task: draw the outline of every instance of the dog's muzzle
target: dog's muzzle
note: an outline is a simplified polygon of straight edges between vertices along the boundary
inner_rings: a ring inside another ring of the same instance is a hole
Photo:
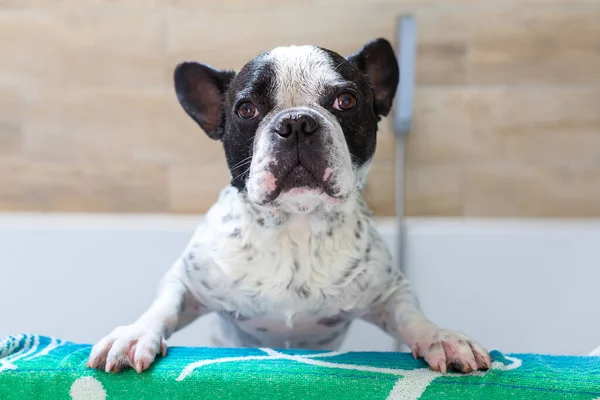
[[[273,153],[275,161],[270,167],[270,171],[276,178],[279,193],[301,188],[327,190],[327,183],[322,179],[329,164],[329,155],[326,149],[326,138],[330,133],[326,131],[326,121],[317,112],[307,108],[291,109],[280,112],[271,123],[271,131],[273,136]]]
[[[352,171],[348,151],[345,147],[344,133],[333,115],[328,115],[326,111],[305,107],[285,109],[275,114],[257,136],[249,183],[249,191],[252,200],[259,204],[269,204],[284,195],[285,201],[294,201],[309,195],[322,201],[341,200],[348,195],[352,180]]]

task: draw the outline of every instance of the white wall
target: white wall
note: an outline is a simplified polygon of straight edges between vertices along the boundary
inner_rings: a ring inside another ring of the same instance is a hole
[[[434,220],[408,220],[406,268],[420,297],[423,309],[433,320],[448,327],[468,332],[487,346],[509,352],[526,352],[587,354],[600,343],[600,222],[450,221]],[[116,325],[133,321],[152,301],[158,280],[185,245],[200,217],[79,215],[0,215],[0,336],[20,332],[34,332],[80,342],[94,342]],[[394,342],[369,324],[356,323],[344,347],[353,350],[392,350]],[[204,327],[211,323],[209,315],[172,337],[171,345],[207,345]],[[390,245],[394,242],[394,221],[381,221],[380,228]]]
[[[600,344],[600,221],[423,221],[408,222],[407,274],[411,277],[426,314],[440,324],[466,331],[485,344],[505,351],[565,354],[587,354]]]

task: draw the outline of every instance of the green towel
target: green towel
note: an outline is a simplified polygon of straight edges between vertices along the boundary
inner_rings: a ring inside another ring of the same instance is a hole
[[[600,399],[600,357],[576,357],[523,354],[504,355],[494,350],[492,370],[467,374],[449,373],[445,375],[431,371],[422,360],[414,360],[410,354],[402,353],[348,352],[326,352],[260,349],[193,348],[171,347],[166,358],[159,358],[148,371],[141,374],[128,370],[119,374],[108,374],[85,367],[92,346],[35,335],[15,335],[0,340],[0,400],[54,399],[79,400],[148,399],[319,399],[487,399]]]

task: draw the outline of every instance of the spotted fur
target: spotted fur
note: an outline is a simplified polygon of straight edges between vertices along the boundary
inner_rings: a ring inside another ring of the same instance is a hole
[[[251,331],[266,327],[270,335],[262,335],[262,345],[276,347],[299,347],[298,342],[318,343],[334,329],[342,335],[345,331],[343,324],[322,323],[326,320],[338,318],[344,313],[344,320],[360,317],[382,300],[383,294],[390,293],[402,278],[396,269],[386,274],[387,266],[392,264],[390,254],[378,237],[370,219],[357,204],[363,201],[359,197],[349,200],[327,219],[323,212],[311,214],[282,214],[258,209],[235,188],[228,188],[207,215],[204,223],[196,232],[181,259],[194,259],[193,265],[176,264],[184,283],[196,298],[208,307],[229,319],[228,312],[234,311],[250,318],[243,323],[238,323],[234,330]],[[229,344],[233,346],[245,345],[238,341],[238,333],[222,332],[223,337],[230,337]],[[223,223],[223,215],[233,212],[242,216],[239,220]],[[355,231],[358,224],[367,231],[358,239]],[[255,222],[262,217],[267,223],[263,226]],[[277,228],[273,228],[280,219],[286,220]],[[240,232],[240,237],[233,237],[231,232]]]

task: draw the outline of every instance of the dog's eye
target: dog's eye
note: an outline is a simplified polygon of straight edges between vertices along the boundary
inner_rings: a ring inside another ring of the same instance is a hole
[[[250,119],[254,118],[258,115],[258,111],[253,103],[249,102],[242,102],[238,107],[237,112],[240,118],[245,119]]]
[[[350,93],[343,93],[337,97],[334,102],[333,107],[341,111],[347,111],[355,107],[356,103],[356,99],[355,96]]]

